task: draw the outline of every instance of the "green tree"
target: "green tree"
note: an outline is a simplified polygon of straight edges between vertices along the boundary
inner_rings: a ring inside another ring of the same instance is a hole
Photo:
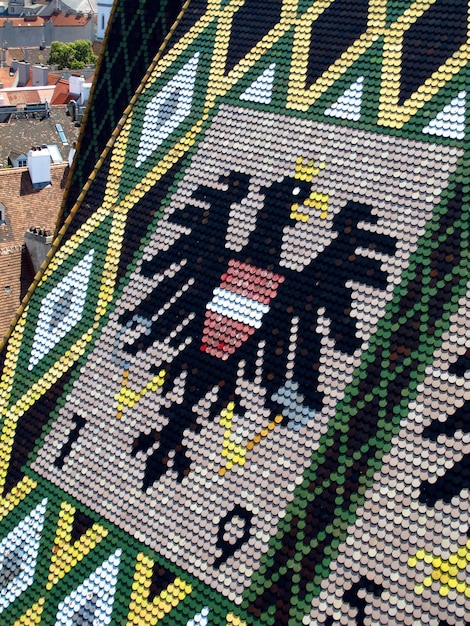
[[[72,43],[52,42],[50,51],[49,64],[58,65],[59,69],[67,68],[72,69],[80,69],[91,63],[96,63],[97,57],[93,53],[91,42],[86,40],[78,40]]]

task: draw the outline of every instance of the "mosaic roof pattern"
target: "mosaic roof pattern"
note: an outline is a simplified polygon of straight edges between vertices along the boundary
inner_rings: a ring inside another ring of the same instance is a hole
[[[4,624],[142,624],[310,626],[398,624],[460,625],[470,621],[469,441],[470,353],[468,243],[470,186],[466,132],[469,48],[468,3],[460,0],[272,0],[191,0],[168,42],[149,71],[93,171],[80,204],[56,241],[54,255],[24,306],[4,350],[0,394],[0,610]]]
[[[180,0],[161,0],[153,2],[146,0],[120,0],[114,4],[112,12],[112,26],[107,34],[102,56],[100,60],[92,96],[80,139],[80,158],[75,164],[67,195],[65,199],[64,218],[69,214],[101,154],[135,92],[181,10],[182,4]]]

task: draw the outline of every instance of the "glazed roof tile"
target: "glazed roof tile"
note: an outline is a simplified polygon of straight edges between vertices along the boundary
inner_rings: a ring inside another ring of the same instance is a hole
[[[133,52],[142,60],[145,35],[161,26],[162,7],[143,0],[138,9],[124,1],[116,6],[103,65],[106,81],[95,91],[79,145],[68,214],[45,269],[20,308],[6,346],[0,400],[6,520],[0,547],[15,583],[4,600],[10,621],[123,623],[131,626],[158,621],[196,626],[290,626],[464,624],[470,614],[469,543],[470,254],[470,183],[467,130],[469,60],[468,2],[341,0],[326,2],[190,1],[165,44],[152,47],[153,62],[132,66],[127,87],[116,93]],[[121,119],[121,94],[137,84]]]

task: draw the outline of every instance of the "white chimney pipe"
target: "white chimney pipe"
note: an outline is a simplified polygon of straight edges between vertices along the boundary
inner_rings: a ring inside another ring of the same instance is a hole
[[[49,150],[46,148],[40,148],[36,149],[31,149],[28,153],[27,164],[32,183],[34,188],[41,188],[51,184],[50,165],[51,160]]]

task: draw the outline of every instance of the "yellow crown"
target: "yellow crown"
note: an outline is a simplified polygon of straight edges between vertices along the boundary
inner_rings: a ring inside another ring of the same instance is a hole
[[[315,165],[314,159],[306,160],[301,156],[296,159],[295,174],[295,178],[307,182],[311,182],[327,164],[324,160],[317,165]],[[320,219],[326,219],[328,215],[328,204],[329,198],[328,194],[316,191],[312,191],[309,197],[303,203],[303,207],[310,207],[320,212]],[[298,221],[307,222],[309,219],[309,214],[301,210],[298,203],[294,203],[291,208],[291,219]]]
[[[316,165],[314,159],[304,160],[304,157],[300,156],[296,158],[295,173],[295,178],[307,182],[311,182],[315,176],[317,176],[321,170],[325,168],[326,164],[326,161],[323,161]]]

